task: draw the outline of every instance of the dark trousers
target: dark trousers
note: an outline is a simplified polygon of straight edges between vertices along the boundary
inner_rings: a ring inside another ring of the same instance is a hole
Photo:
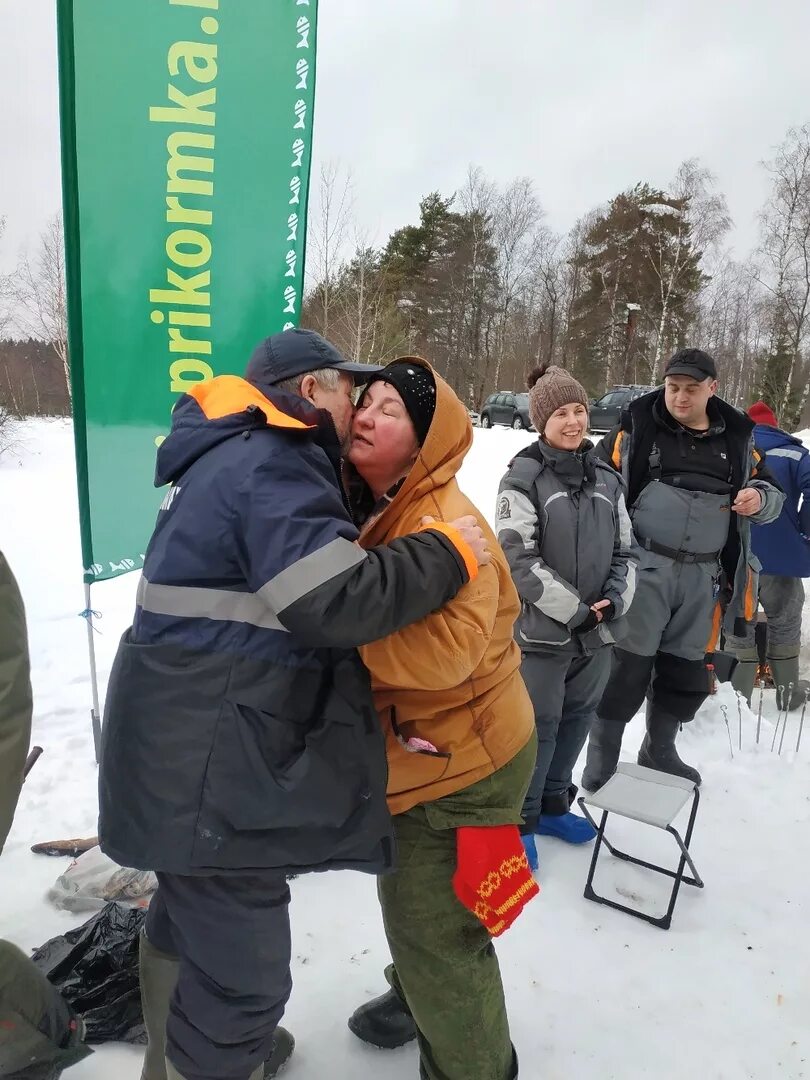
[[[144,931],[157,950],[179,957],[178,983],[172,997],[167,1028],[167,1057],[185,1080],[245,1080],[271,1053],[274,1034],[291,991],[290,959],[291,947],[288,909],[290,896],[285,875],[191,877],[158,873],[159,887],[150,905]]]
[[[534,708],[538,742],[537,761],[523,807],[524,821],[535,821],[541,812],[564,813],[568,808],[568,791],[572,784],[573,769],[586,740],[595,716],[595,711],[609,674],[611,649],[605,648],[589,656],[582,656],[562,650],[524,653],[521,671]]]

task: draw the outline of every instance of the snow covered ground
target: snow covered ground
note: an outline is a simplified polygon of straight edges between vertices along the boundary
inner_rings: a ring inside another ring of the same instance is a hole
[[[797,715],[792,714],[782,757],[769,752],[775,714],[773,692],[766,694],[762,742],[754,745],[755,717],[743,709],[741,752],[736,698],[725,688],[709,701],[679,742],[684,758],[702,769],[705,785],[692,849],[706,890],[683,888],[669,933],[582,899],[590,851],[540,840],[542,893],[498,944],[515,1042],[525,1080],[692,1080],[791,1080],[810,1076],[810,732],[795,756]],[[28,950],[83,920],[52,908],[43,897],[67,862],[35,856],[28,849],[35,841],[95,833],[96,778],[89,718],[90,694],[82,591],[71,428],[65,421],[32,421],[23,425],[18,455],[0,457],[0,501],[5,511],[0,542],[21,584],[28,611],[36,708],[34,738],[46,750],[24,788],[15,824],[0,863],[0,933]],[[289,1080],[352,1080],[369,1071],[381,1080],[403,1080],[417,1076],[414,1046],[388,1053],[366,1049],[346,1030],[345,1019],[357,1004],[385,989],[381,973],[387,957],[372,878],[346,872],[302,878],[293,883],[294,988],[285,1022],[299,1040]],[[491,519],[497,484],[511,455],[533,436],[495,428],[479,431],[461,478],[464,488]],[[102,613],[96,640],[102,686],[106,680],[119,635],[129,623],[137,580],[130,576],[94,587],[92,605]],[[647,871],[606,859],[597,884],[608,894],[661,911],[667,886]],[[107,1045],[69,1072],[71,1080],[137,1080],[142,1049]],[[640,826],[617,820],[613,831],[619,846],[671,860],[675,850]],[[625,738],[625,757],[631,759],[641,737],[638,717]],[[733,760],[720,706],[725,704],[731,725]]]

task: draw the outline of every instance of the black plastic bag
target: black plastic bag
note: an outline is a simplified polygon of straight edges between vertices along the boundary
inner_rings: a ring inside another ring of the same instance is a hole
[[[48,941],[34,953],[32,960],[85,1021],[88,1043],[115,1041],[142,1043],[146,1041],[139,986],[139,937],[146,915],[146,911],[111,902],[82,925]]]

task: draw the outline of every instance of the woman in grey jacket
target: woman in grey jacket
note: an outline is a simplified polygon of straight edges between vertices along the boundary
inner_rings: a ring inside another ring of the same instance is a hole
[[[597,456],[585,436],[588,429],[588,399],[585,389],[566,370],[554,366],[537,368],[529,377],[530,416],[540,438],[513,458],[499,488],[496,529],[523,604],[515,634],[523,654],[522,673],[533,703],[539,742],[536,768],[523,806],[523,840],[532,870],[538,869],[534,834],[555,836],[575,844],[592,840],[595,834],[588,822],[569,810],[577,790],[572,781],[572,771],[586,739],[609,672],[611,644],[621,639],[623,622],[635,590],[636,572],[630,519],[626,509],[623,479]]]

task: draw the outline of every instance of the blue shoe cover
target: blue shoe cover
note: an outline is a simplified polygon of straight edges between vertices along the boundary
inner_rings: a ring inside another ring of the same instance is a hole
[[[586,819],[569,811],[567,814],[558,815],[541,814],[538,821],[537,834],[543,836],[552,836],[572,844],[583,844],[593,841],[596,836],[596,831]]]

